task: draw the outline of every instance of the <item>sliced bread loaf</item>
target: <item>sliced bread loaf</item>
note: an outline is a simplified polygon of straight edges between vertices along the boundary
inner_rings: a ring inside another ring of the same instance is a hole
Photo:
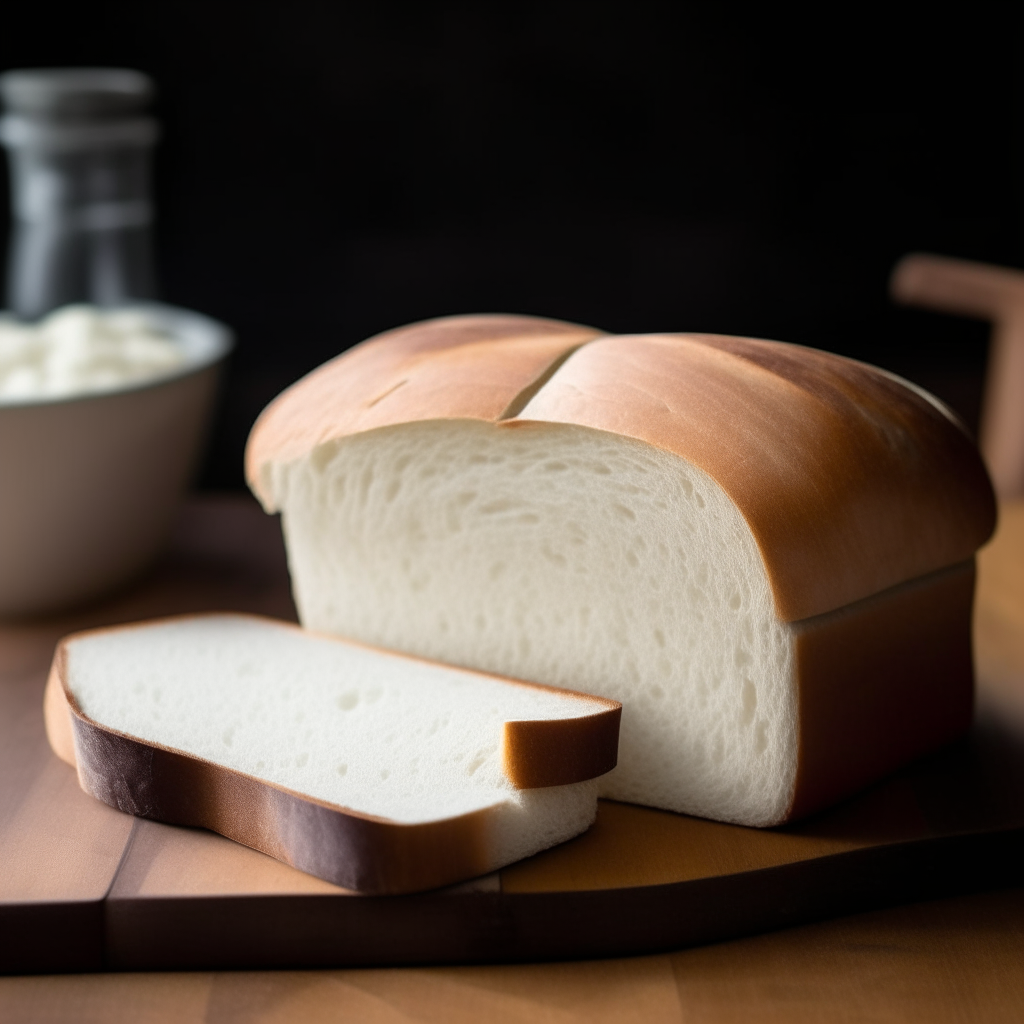
[[[965,730],[973,701],[970,634],[974,552],[994,529],[994,496],[975,446],[952,414],[931,396],[883,371],[826,353],[779,343],[701,335],[611,337],[571,326],[523,320],[519,339],[509,317],[430,321],[371,340],[312,373],[269,405],[251,434],[246,464],[251,485],[269,511],[281,511],[299,617],[309,627],[456,664],[601,694],[624,702],[619,768],[600,781],[603,795],[745,824],[773,825],[821,808]]]
[[[591,825],[596,809],[596,777],[615,766],[619,706],[613,702],[444,666],[311,634],[289,625],[249,616],[208,614],[87,632],[68,637],[59,645],[47,690],[46,717],[51,746],[77,767],[83,789],[123,811],[172,823],[207,827],[349,889],[379,893],[415,891],[477,876],[571,837]]]

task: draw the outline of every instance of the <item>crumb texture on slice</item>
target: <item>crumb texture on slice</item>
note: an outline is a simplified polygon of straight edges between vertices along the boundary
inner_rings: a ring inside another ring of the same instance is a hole
[[[402,823],[444,820],[486,808],[503,808],[494,827],[505,833],[504,848],[524,845],[535,852],[540,837],[550,832],[560,839],[589,825],[595,797],[594,784],[551,787],[550,791],[518,791],[510,784],[501,767],[504,722],[574,718],[594,714],[594,701],[376,651],[249,616],[210,615],[90,633],[65,641],[65,680],[80,711],[95,723],[149,743],[171,748],[340,807]],[[524,825],[525,835],[515,839],[515,820]]]

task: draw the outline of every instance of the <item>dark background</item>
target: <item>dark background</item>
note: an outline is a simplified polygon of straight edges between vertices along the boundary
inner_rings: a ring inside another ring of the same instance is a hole
[[[102,65],[136,67],[155,77],[165,138],[157,150],[158,254],[164,299],[222,318],[239,334],[202,486],[240,487],[243,441],[256,414],[280,389],[325,359],[375,332],[417,319],[462,311],[513,311],[555,316],[616,331],[695,330],[748,334],[810,344],[881,364],[933,389],[976,426],[988,330],[984,324],[893,307],[885,294],[888,271],[906,251],[919,250],[1022,266],[1020,120],[1011,4],[999,18],[975,8],[945,22],[933,6],[926,25],[886,16],[756,14],[728,3],[591,2],[359,4],[309,2],[228,4],[141,0],[131,3],[6,9],[0,67]]]

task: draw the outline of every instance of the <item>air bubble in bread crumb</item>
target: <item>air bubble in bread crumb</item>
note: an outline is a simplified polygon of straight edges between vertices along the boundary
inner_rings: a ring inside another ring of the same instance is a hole
[[[741,692],[742,706],[740,721],[741,725],[745,727],[749,726],[753,721],[757,706],[757,695],[756,688],[752,682],[748,679],[744,679]]]
[[[551,562],[559,567],[563,567],[567,565],[567,560],[565,556],[558,552],[552,550],[549,544],[544,544],[542,547],[542,554]]]
[[[338,707],[344,711],[349,711],[356,707],[359,702],[359,694],[355,691],[350,691],[339,696],[336,702]]]

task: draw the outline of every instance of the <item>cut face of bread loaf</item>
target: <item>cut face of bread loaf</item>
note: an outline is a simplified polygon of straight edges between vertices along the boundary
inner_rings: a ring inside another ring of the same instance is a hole
[[[363,891],[396,892],[427,888],[482,874],[578,834],[591,824],[596,810],[596,783],[590,780],[614,766],[619,708],[615,703],[421,661],[303,632],[294,627],[248,616],[209,615],[82,633],[61,642],[47,695],[47,722],[52,746],[78,767],[83,789],[123,810],[169,822],[209,827],[333,882]]]
[[[600,782],[603,795],[745,824],[776,824],[828,804],[964,730],[971,714],[970,616],[974,552],[995,525],[991,488],[972,442],[939,402],[883,372],[820,352],[776,343],[701,336],[605,337],[556,324],[544,338],[533,320],[518,347],[509,319],[472,318],[414,326],[370,342],[317,371],[271,404],[253,431],[247,456],[250,482],[269,510],[281,510],[299,616],[309,627],[420,655],[612,697],[624,704],[619,767]],[[442,338],[447,322],[453,344],[423,352],[418,333]]]

